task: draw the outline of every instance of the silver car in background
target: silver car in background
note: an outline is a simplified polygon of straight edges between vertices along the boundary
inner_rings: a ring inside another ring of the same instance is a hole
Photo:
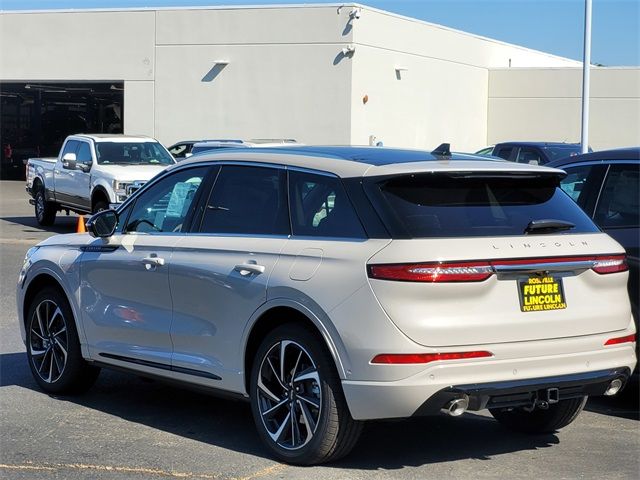
[[[487,408],[497,420],[513,430],[535,433],[556,431],[575,420],[589,395],[616,394],[624,385],[635,364],[635,331],[626,290],[627,267],[623,248],[598,228],[558,186],[564,171],[449,152],[445,147],[433,152],[365,147],[289,147],[257,149],[226,149],[181,162],[158,175],[118,209],[93,215],[87,226],[90,233],[53,236],[28,252],[19,278],[17,296],[22,332],[34,378],[45,391],[59,394],[83,391],[96,379],[100,367],[119,368],[249,399],[258,433],[273,456],[294,464],[316,464],[345,456],[356,443],[365,420],[440,414],[456,415]]]

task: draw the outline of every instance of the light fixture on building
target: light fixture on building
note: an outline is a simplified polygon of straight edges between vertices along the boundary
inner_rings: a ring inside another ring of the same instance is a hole
[[[408,71],[408,68],[403,66],[395,66],[395,71],[396,77],[399,81],[402,77],[402,72],[404,72]]]
[[[355,46],[353,45],[348,45],[345,47],[341,49],[343,56],[351,56],[354,54],[355,50]]]

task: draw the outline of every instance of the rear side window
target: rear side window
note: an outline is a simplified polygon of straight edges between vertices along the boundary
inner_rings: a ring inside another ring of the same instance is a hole
[[[200,232],[220,234],[277,235],[288,235],[290,231],[286,190],[286,174],[284,169],[241,166],[225,166],[221,168],[205,208]]]
[[[611,166],[604,183],[596,211],[595,218],[596,223],[605,228],[618,228],[636,227],[640,226],[640,193],[639,189],[640,183],[640,166],[629,164]]]
[[[545,162],[539,152],[534,149],[530,148],[520,148],[516,161],[518,163],[538,165],[545,163]]]
[[[554,177],[474,176],[462,176],[435,174],[414,174],[375,180],[366,187],[372,202],[394,236],[414,238],[523,235],[530,222],[534,220],[551,219],[572,222],[576,227],[556,233],[573,233],[598,232],[597,228],[585,213],[563,192],[558,187],[558,178]]]
[[[294,171],[289,172],[289,186],[293,235],[306,236],[348,238],[366,238],[365,233],[341,182],[337,177]]]
[[[497,156],[506,160],[508,160],[510,157],[513,150],[513,147],[501,147],[499,148],[498,148],[495,154]]]

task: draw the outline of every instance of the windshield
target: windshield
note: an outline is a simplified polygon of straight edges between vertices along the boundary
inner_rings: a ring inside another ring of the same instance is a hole
[[[175,160],[158,142],[96,142],[97,163],[105,165],[113,164],[124,165],[155,165],[153,164],[165,165],[174,164]]]
[[[551,161],[560,159],[571,156],[577,155],[581,153],[581,145],[562,145],[564,146],[543,147],[543,149],[547,154],[550,160]]]
[[[392,234],[412,238],[490,236],[524,235],[531,221],[550,219],[561,222],[569,222],[572,226],[556,233],[574,233],[597,232],[597,228],[572,200],[558,186],[558,178],[525,176],[519,178],[512,176],[466,176],[423,174],[416,174],[383,178],[376,181],[375,177],[365,187],[376,209]]]

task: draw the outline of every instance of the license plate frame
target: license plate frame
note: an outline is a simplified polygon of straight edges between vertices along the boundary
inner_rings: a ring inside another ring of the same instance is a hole
[[[562,276],[546,275],[533,275],[518,280],[519,304],[522,312],[538,312],[567,309],[566,297],[564,292]]]

